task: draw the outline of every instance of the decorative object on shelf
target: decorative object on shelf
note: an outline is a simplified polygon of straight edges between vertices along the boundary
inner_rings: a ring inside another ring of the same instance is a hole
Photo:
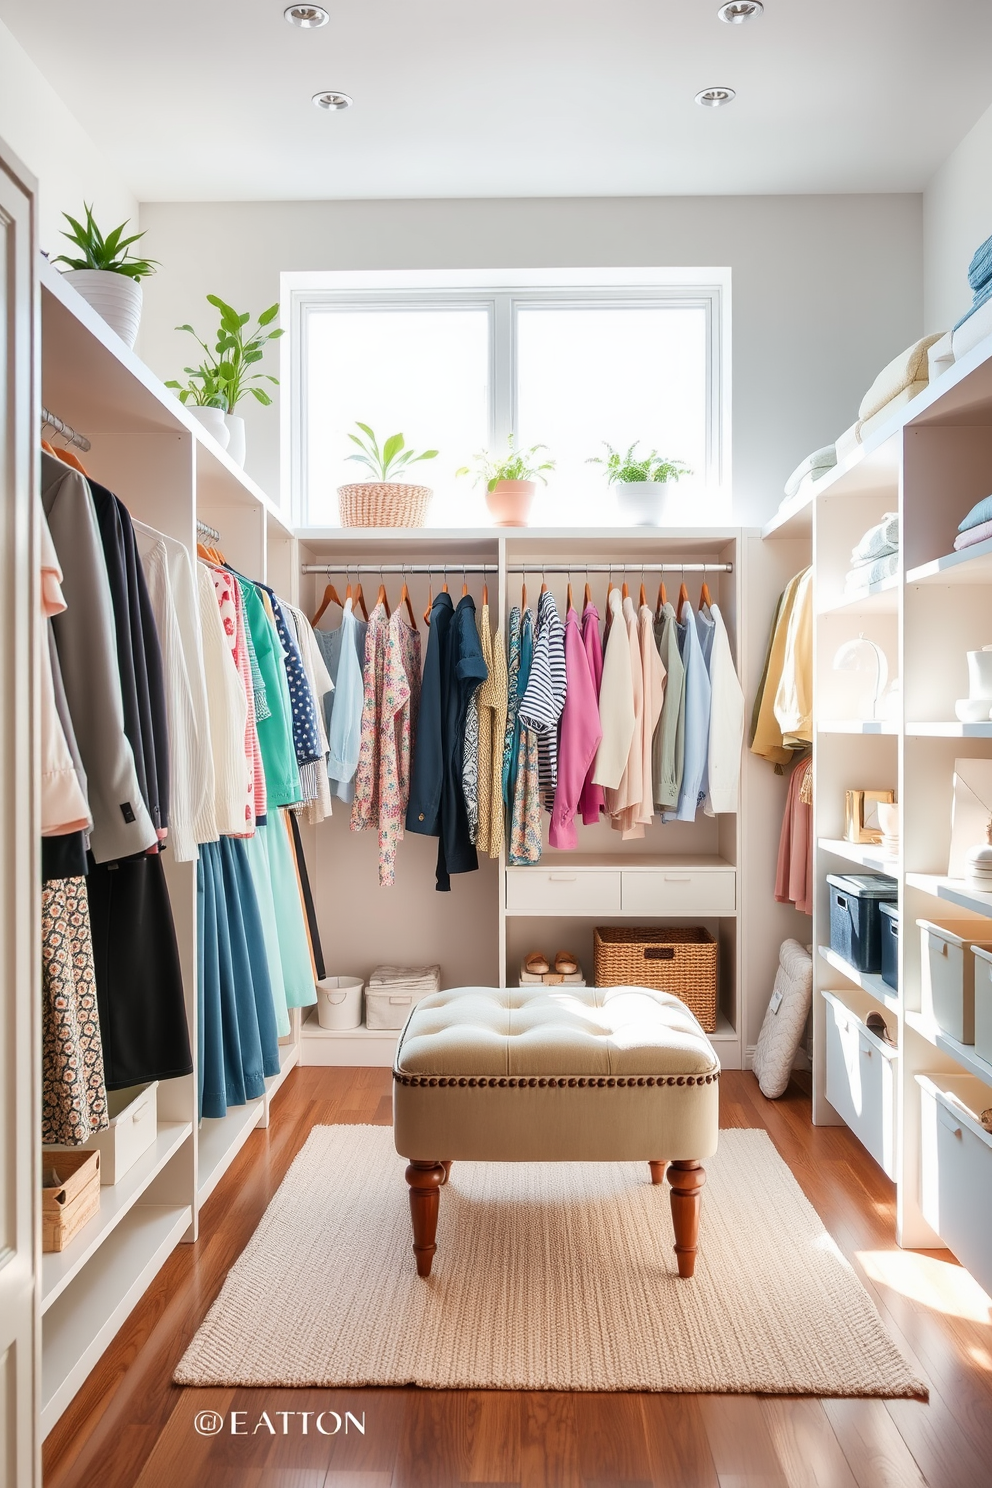
[[[104,237],[94,219],[91,206],[85,204],[85,224],[81,223],[67,213],[62,214],[73,231],[61,233],[80,251],[80,256],[58,255],[51,262],[69,265],[64,276],[130,348],[134,347],[140,322],[143,294],[140,280],[156,272],[156,261],[134,256],[129,249],[145,235],[140,232],[124,238],[127,220]]]
[[[540,453],[548,448],[541,443],[520,451],[516,446],[513,433],[509,435],[507,455],[495,456],[484,450],[474,457],[477,483],[485,481],[487,506],[494,520],[494,525],[501,527],[526,526],[538,480],[547,485],[545,472],[555,469],[555,460],[540,460]],[[468,475],[473,467],[465,466],[456,470],[456,478]]]
[[[812,1002],[812,959],[810,953],[794,939],[787,939],[782,945],[771,998],[767,1007],[755,1050],[752,1067],[763,1095],[770,1099],[779,1098],[787,1089],[796,1055],[801,1044]]]
[[[707,1033],[715,1032],[717,1024],[718,946],[713,936],[704,927],[626,927],[611,926],[594,928],[594,984],[600,988],[622,985],[646,987],[669,993],[683,1001]]]
[[[897,879],[881,874],[828,874],[826,880],[830,893],[830,947],[844,960],[860,972],[879,973],[881,968],[881,920],[879,905],[882,901],[896,902],[898,898]]]
[[[585,986],[586,984],[579,961],[571,952],[559,951],[555,956],[553,969],[546,956],[539,951],[526,956],[521,968],[519,982],[519,986],[550,985]]]
[[[929,370],[928,352],[930,347],[940,340],[943,332],[925,336],[890,361],[879,373],[861,401],[856,432],[857,441],[864,442],[878,428],[928,386]]]
[[[961,698],[957,700],[954,705],[955,715],[959,722],[967,724],[985,722],[989,720],[992,703],[986,699]]]
[[[693,472],[683,462],[669,460],[659,455],[654,448],[647,457],[636,457],[637,440],[622,454],[604,441],[608,453],[607,457],[592,457],[586,462],[601,464],[606,470],[608,485],[616,486],[621,515],[628,519],[632,525],[645,526],[659,525],[665,516],[666,486]]]
[[[969,682],[969,700],[988,704],[992,709],[992,644],[979,650],[967,652],[967,658]]]
[[[318,980],[316,984],[318,1021],[321,1028],[335,1030],[347,1030],[361,1027],[363,1019],[363,998],[364,982],[361,977],[347,976],[332,976]]]
[[[46,1253],[63,1251],[82,1227],[100,1211],[100,1152],[45,1150],[43,1156],[42,1227],[42,1250]]]
[[[955,759],[954,766],[951,835],[948,874],[951,878],[965,879],[970,887],[980,892],[992,892],[992,848],[989,844],[989,835],[992,828],[992,759]]]
[[[882,842],[883,830],[879,815],[880,805],[895,805],[895,796],[892,790],[855,790],[845,791],[845,839],[851,843],[876,844]]]
[[[862,632],[857,637],[843,643],[836,651],[832,664],[834,670],[871,677],[872,694],[869,711],[864,716],[873,719],[881,717],[880,705],[888,680],[888,663],[885,653],[878,644],[867,639]]]
[[[900,851],[900,834],[899,809],[895,802],[881,802],[877,802],[877,815],[881,833],[881,844],[885,857],[894,860],[898,859]]]
[[[201,361],[199,367],[184,367],[188,379],[185,385],[174,379],[166,381],[165,386],[177,392],[180,401],[187,410],[217,441],[223,449],[227,449],[231,435],[227,420],[227,403],[223,385],[215,367]]]
[[[879,903],[881,939],[881,966],[880,973],[883,981],[896,992],[899,984],[898,963],[898,951],[900,931],[900,914],[897,902],[883,901]]]
[[[410,465],[438,457],[437,449],[418,453],[406,446],[404,434],[396,433],[388,437],[380,448],[372,427],[356,420],[356,426],[366,436],[365,440],[350,431],[348,437],[359,449],[360,453],[349,455],[347,459],[366,466],[377,480],[338,486],[340,520],[343,527],[423,527],[433,493],[431,488],[399,481],[396,477],[407,470]]]
[[[890,1033],[885,1018],[881,1012],[874,1010],[867,1014],[865,1024],[868,1030],[884,1042],[895,1047],[895,1042]]]
[[[165,385],[179,390],[181,402],[222,408],[228,432],[227,451],[236,464],[243,466],[246,456],[244,419],[234,412],[238,404],[251,394],[262,406],[271,406],[272,398],[260,383],[267,381],[277,387],[279,379],[274,375],[253,369],[261,361],[266,343],[280,338],[284,333],[282,328],[267,329],[279,313],[278,301],[258,315],[255,327],[249,331],[250,312],[240,313],[216,295],[208,294],[205,299],[221,314],[213,350],[203,341],[188,322],[175,328],[191,334],[203,350],[206,360],[196,369],[184,368],[190,380],[184,390],[174,379]]]
[[[811,484],[820,479],[836,466],[837,456],[835,444],[829,444],[808,455],[796,468],[785,483],[784,492],[787,501],[795,497],[803,484]]]

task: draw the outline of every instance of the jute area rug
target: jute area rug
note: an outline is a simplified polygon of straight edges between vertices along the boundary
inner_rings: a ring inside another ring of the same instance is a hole
[[[927,1393],[887,1334],[875,1307],[762,1130],[722,1131],[718,1154],[708,1162],[696,1278],[680,1282],[675,1267],[668,1187],[652,1187],[646,1164],[456,1164],[440,1197],[437,1253],[429,1280],[416,1276],[403,1159],[395,1154],[389,1127],[346,1125],[314,1128],[175,1372],[179,1385],[288,1387],[416,1385],[435,1388],[607,1391],[750,1392],[836,1396],[926,1397]]]

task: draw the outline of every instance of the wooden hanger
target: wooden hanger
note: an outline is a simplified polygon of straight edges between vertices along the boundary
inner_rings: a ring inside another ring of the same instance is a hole
[[[622,585],[622,599],[625,601],[629,596],[629,588],[628,584],[625,579]]]
[[[566,613],[573,609],[573,588],[571,578],[569,577],[567,588],[566,609]]]
[[[488,606],[489,601],[488,596],[488,584],[484,579],[482,594],[482,606]]]
[[[382,604],[385,610],[387,617],[390,615],[390,609],[388,599],[384,582],[381,581],[378,590],[376,601],[376,605]]]
[[[709,607],[712,603],[707,582],[704,580],[701,586],[700,597],[700,609],[705,605]]]
[[[321,603],[311,621],[311,626],[315,628],[328,607],[332,603],[343,609],[344,607],[333,583],[327,583]]]
[[[587,609],[592,602],[591,584],[586,580],[584,591],[583,612]]]
[[[546,580],[542,573],[542,583],[540,593],[542,595],[547,592],[548,588]]]
[[[367,621],[369,616],[360,578],[357,583],[354,598],[355,605],[360,608],[364,619]]]
[[[433,606],[433,583],[432,576],[428,575],[428,594],[427,605],[423,614],[424,623],[429,629],[430,623],[430,618]],[[404,582],[404,591],[407,585]]]
[[[467,577],[463,571],[463,584],[461,597],[463,598],[468,595],[469,589],[467,582]]]
[[[663,579],[659,584],[657,603],[656,610],[656,614],[659,618],[667,601],[667,591]]]
[[[676,610],[677,618],[681,623],[684,608],[690,601],[687,587],[684,581],[681,583]]]
[[[526,611],[527,605],[527,589],[525,579],[523,579],[521,585],[521,616]]]
[[[639,593],[639,607],[646,605],[646,590],[644,580],[641,581]]]
[[[414,613],[407,583],[404,577],[399,600],[398,608],[402,608],[405,603],[410,623],[412,629],[417,630],[417,625],[416,618]]]

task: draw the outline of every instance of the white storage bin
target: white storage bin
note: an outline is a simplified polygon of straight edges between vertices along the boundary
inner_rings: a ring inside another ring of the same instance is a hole
[[[992,1066],[992,951],[975,945],[974,990],[974,1039],[975,1053]]]
[[[975,965],[971,948],[974,943],[992,951],[992,940],[984,941],[980,934],[982,922],[978,920],[936,922],[922,919],[917,921],[921,935],[922,1011],[947,1035],[964,1044],[974,1044],[974,987]]]
[[[895,1147],[898,1059],[897,1051],[869,1031],[862,1020],[833,993],[823,990],[822,995],[827,1005],[826,1028],[826,1097],[889,1177],[895,1178]]]
[[[388,987],[377,989],[369,987],[366,992],[366,1027],[372,1030],[401,1030],[411,1010],[424,997],[433,995],[431,991],[405,991]]]
[[[992,1090],[972,1075],[933,1074],[916,1076],[921,1092],[921,1156],[922,1206],[924,1217],[946,1245],[986,1291],[992,1291],[992,1136],[982,1128],[978,1116],[992,1104]]]
[[[146,1150],[154,1144],[157,1136],[157,1081],[150,1084],[107,1092],[110,1128],[90,1138],[79,1150],[100,1152],[100,1186],[115,1185]]]
[[[347,1030],[362,1026],[364,979],[351,976],[324,977],[316,983],[318,1022],[321,1027],[332,1030]]]

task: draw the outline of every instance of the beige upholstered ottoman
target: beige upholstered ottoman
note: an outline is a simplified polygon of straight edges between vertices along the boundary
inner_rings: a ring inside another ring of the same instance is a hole
[[[558,986],[535,989],[460,988],[431,995],[416,1004],[400,1037],[393,1074],[394,1147],[406,1159],[418,1273],[429,1276],[434,1253],[439,1194],[454,1160],[513,1161],[649,1161],[654,1183],[661,1183],[668,1168],[679,1275],[690,1278],[694,1271],[704,1160],[717,1150],[719,1059],[698,1022],[681,1001],[665,993],[636,987],[572,988]]]

